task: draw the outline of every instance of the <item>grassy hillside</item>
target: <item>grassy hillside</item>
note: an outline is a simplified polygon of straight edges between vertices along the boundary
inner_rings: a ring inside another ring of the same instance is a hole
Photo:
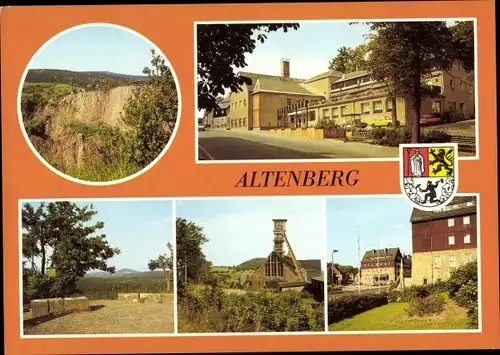
[[[260,266],[265,259],[266,258],[253,258],[242,263],[237,266],[237,270],[253,270]]]

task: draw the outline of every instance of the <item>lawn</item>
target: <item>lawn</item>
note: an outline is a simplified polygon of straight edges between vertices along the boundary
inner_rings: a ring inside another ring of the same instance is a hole
[[[406,312],[406,308],[408,307],[408,303],[404,302],[392,303],[376,308],[353,317],[330,325],[328,331],[363,331],[386,330],[432,330],[455,329],[467,329],[467,311],[463,308],[458,307],[452,300],[447,299],[445,309],[440,315],[424,317],[409,317]]]

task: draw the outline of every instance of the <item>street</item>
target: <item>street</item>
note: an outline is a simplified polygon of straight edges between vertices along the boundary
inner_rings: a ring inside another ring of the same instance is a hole
[[[379,158],[398,158],[400,150],[396,147],[380,147],[368,144],[351,142],[345,143],[339,140],[320,140],[298,137],[278,136],[271,133],[258,131],[214,130],[199,131],[199,160],[268,160],[291,159],[326,159]]]

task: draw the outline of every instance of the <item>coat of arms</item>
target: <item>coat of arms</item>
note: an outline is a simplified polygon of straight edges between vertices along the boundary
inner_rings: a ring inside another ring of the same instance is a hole
[[[404,144],[400,145],[400,156],[401,186],[402,192],[408,198],[415,208],[426,211],[441,209],[451,201],[457,190],[458,180],[458,151],[457,144],[451,143],[441,143],[437,144]]]

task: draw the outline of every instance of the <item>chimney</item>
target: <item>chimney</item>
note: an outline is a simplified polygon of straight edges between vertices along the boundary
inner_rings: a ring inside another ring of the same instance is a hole
[[[274,252],[279,255],[283,257],[284,253],[283,245],[285,241],[286,225],[286,219],[273,219],[274,227],[273,234],[274,232]]]
[[[284,78],[290,78],[290,60],[288,59],[283,59],[285,58],[281,59],[281,76]]]

